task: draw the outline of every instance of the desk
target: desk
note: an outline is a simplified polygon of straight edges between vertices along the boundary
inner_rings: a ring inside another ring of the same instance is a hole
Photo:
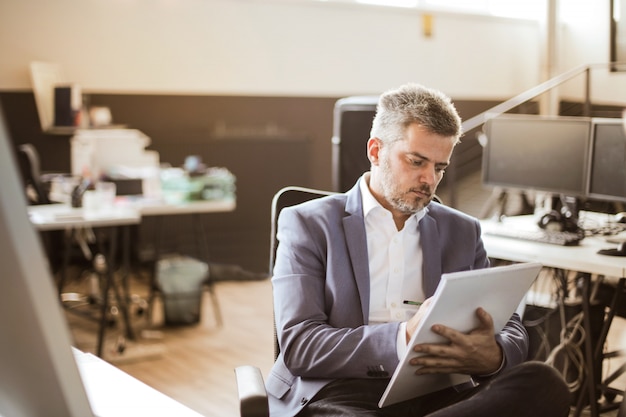
[[[131,207],[117,207],[112,210],[104,210],[91,213],[85,211],[81,208],[74,208],[65,204],[50,204],[44,205],[29,206],[28,209],[29,218],[38,231],[63,230],[67,228],[86,227],[113,227],[137,224],[141,221],[140,213],[135,209]]]
[[[161,216],[183,214],[192,214],[213,213],[234,211],[236,207],[236,200],[233,198],[214,200],[203,200],[189,201],[177,203],[168,203],[161,200],[148,199],[132,197],[122,197],[117,199],[117,206],[123,208],[128,208],[138,211],[141,216]]]
[[[588,335],[590,327],[589,316],[591,275],[599,275],[618,278],[618,285],[612,305],[617,303],[626,279],[626,258],[601,255],[597,254],[597,250],[615,245],[606,242],[603,237],[588,237],[582,240],[579,246],[561,246],[494,236],[483,233],[483,240],[488,256],[492,258],[516,262],[539,262],[548,267],[579,272],[583,274],[583,290],[582,301],[584,316],[584,324]],[[596,391],[596,387],[601,382],[595,380],[594,358],[598,358],[602,351],[602,341],[606,338],[614,313],[614,308],[611,308],[605,320],[598,346],[593,346],[589,337],[585,341],[585,349],[586,357],[593,360],[586,360],[587,382],[591,415],[595,417],[599,415]],[[503,219],[515,227],[537,227],[532,216],[519,216]],[[482,220],[481,225],[485,232],[493,225],[494,220]],[[580,412],[580,398],[576,416]]]
[[[111,242],[116,243],[117,228],[121,228],[125,234],[124,241],[126,246],[122,251],[124,258],[123,264],[126,269],[129,263],[129,226],[140,224],[143,217],[153,216],[159,218],[175,215],[196,215],[208,213],[229,212],[236,208],[236,202],[234,198],[215,200],[203,200],[175,203],[169,203],[162,200],[149,199],[138,196],[118,197],[113,209],[86,212],[81,208],[74,208],[64,204],[53,204],[28,207],[29,216],[38,231],[67,230],[83,228],[111,228]],[[108,304],[108,289],[113,288],[116,293],[125,324],[128,337],[134,338],[126,306],[128,298],[120,296],[116,285],[113,279],[115,246],[111,246],[110,251],[110,256],[106,257],[108,265],[106,269],[104,296],[101,321],[99,332],[97,354],[101,357],[104,332],[106,327],[105,314]],[[215,293],[213,287],[209,285],[218,323],[222,323]],[[208,252],[207,234],[201,221],[200,223],[200,233],[196,233],[196,239],[201,238]],[[59,290],[61,291],[65,272],[62,270],[62,278]],[[151,302],[153,297],[154,281],[151,285]],[[124,294],[128,296],[128,288],[124,287]],[[68,259],[63,262],[65,268]],[[69,256],[67,249],[64,256]],[[159,247],[157,236],[157,248]]]
[[[626,258],[602,255],[597,254],[597,250],[616,246],[615,244],[609,243],[602,237],[588,237],[584,239],[576,246],[562,246],[494,236],[483,233],[483,239],[488,255],[493,258],[519,262],[540,262],[545,266],[613,277],[626,277]],[[514,227],[537,227],[532,216],[517,216],[504,219],[505,225],[510,224]],[[484,231],[488,231],[494,220],[482,220],[481,224]]]
[[[76,229],[93,228],[108,228],[110,232],[109,255],[104,257],[106,264],[102,275],[105,283],[102,293],[102,303],[97,345],[97,356],[102,355],[105,330],[107,325],[106,320],[106,314],[109,307],[109,289],[113,288],[124,321],[126,333],[129,338],[134,338],[124,297],[121,297],[114,281],[115,258],[118,228],[123,228],[125,233],[124,239],[125,245],[123,252],[126,259],[129,248],[129,238],[127,226],[138,224],[141,220],[139,212],[133,209],[125,208],[117,208],[110,210],[101,210],[93,213],[87,212],[80,208],[73,208],[64,204],[49,204],[51,205],[28,206],[29,218],[38,231],[65,230],[69,232]],[[62,292],[69,255],[69,248],[71,236],[67,235],[66,239],[62,275],[59,287],[59,293]],[[106,253],[101,241],[97,241],[101,254]]]
[[[155,417],[159,416],[168,417],[172,416],[181,417],[202,417],[198,413],[177,402],[171,398],[136,379],[96,356],[73,349],[75,360],[90,404],[95,415],[99,417],[133,417],[146,416]]]

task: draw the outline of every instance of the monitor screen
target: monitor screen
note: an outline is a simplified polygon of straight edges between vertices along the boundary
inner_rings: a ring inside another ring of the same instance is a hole
[[[540,191],[571,196],[585,196],[587,185],[590,145],[590,134],[591,118],[573,117],[522,115],[502,115],[486,121],[485,130],[487,140],[483,154],[483,184],[497,187]]]
[[[71,335],[63,314],[40,240],[28,217],[25,194],[22,187],[10,139],[2,117],[2,107],[0,103],[0,202],[0,263],[2,270],[0,281],[0,416],[57,416],[80,417],[93,415],[71,348]]]
[[[588,194],[590,198],[609,201],[626,202],[626,127],[624,119],[608,118],[593,118],[592,123],[592,148]]]

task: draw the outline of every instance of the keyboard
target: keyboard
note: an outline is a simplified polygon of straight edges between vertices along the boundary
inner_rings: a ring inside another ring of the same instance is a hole
[[[517,229],[513,227],[501,225],[503,226],[486,228],[483,233],[487,235],[517,239],[542,243],[546,243],[563,246],[573,246],[578,245],[583,238],[580,234],[574,232],[552,231],[541,229],[532,230],[526,229]]]

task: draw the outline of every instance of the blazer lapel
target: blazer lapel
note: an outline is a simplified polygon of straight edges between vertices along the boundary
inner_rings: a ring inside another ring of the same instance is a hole
[[[346,193],[347,197],[346,202],[346,215],[343,220],[346,242],[352,267],[353,275],[355,279],[360,299],[363,315],[363,323],[368,323],[369,313],[370,284],[369,265],[367,250],[367,244],[363,214],[362,201],[359,189],[358,180],[356,185]]]
[[[433,295],[439,283],[442,272],[441,263],[441,244],[436,220],[427,214],[420,222],[420,239],[422,247],[423,261],[423,291],[427,298]]]

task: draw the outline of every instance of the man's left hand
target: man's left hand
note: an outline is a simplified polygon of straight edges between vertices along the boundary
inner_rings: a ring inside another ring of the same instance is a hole
[[[449,343],[435,344],[418,344],[413,347],[414,351],[424,355],[413,359],[410,364],[421,367],[416,370],[416,374],[449,373],[459,373],[475,375],[489,375],[499,370],[503,360],[503,353],[501,348],[495,340],[492,316],[480,307],[476,312],[480,325],[466,334],[439,324],[434,325],[431,330],[449,341]]]

